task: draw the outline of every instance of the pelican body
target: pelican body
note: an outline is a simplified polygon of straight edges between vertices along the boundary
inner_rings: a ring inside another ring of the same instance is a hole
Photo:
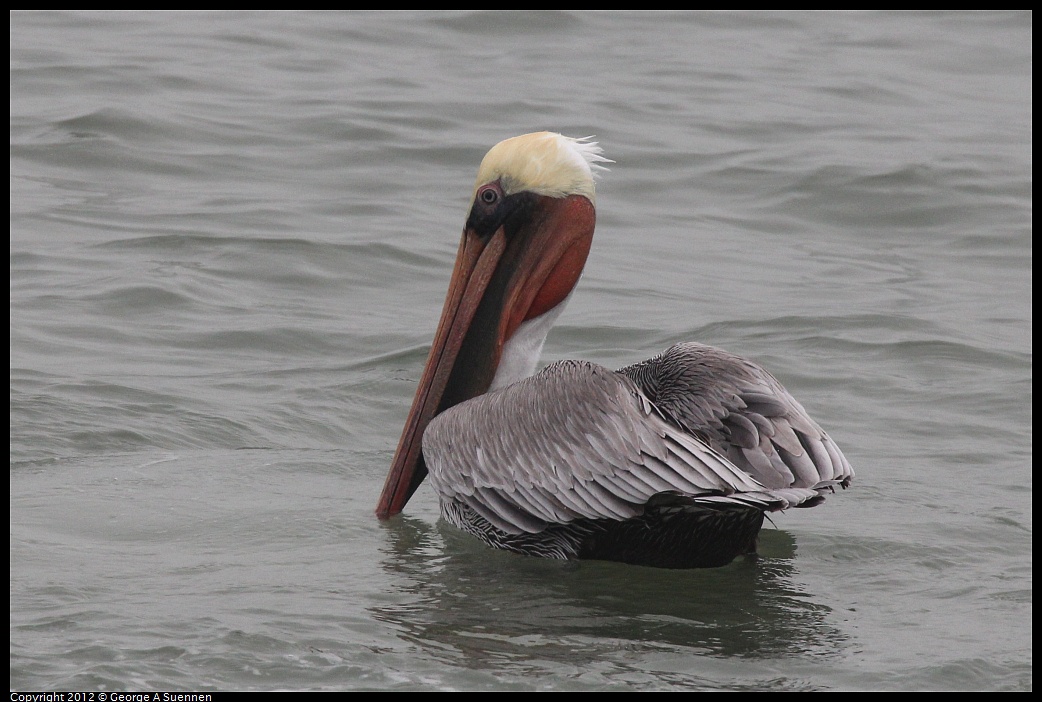
[[[765,512],[816,505],[837,486],[846,487],[854,476],[850,465],[832,440],[770,373],[746,359],[693,341],[675,345],[657,357],[614,371],[590,362],[560,361],[535,373],[545,338],[582,274],[596,225],[594,173],[607,161],[596,143],[541,131],[500,142],[483,158],[437,333],[376,511],[381,519],[399,513],[428,474],[446,520],[498,549],[558,559],[597,559],[668,568],[716,567],[754,550]]]

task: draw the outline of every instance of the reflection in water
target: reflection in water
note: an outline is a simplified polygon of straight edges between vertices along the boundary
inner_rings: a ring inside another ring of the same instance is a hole
[[[403,517],[388,522],[389,547],[383,566],[409,597],[395,605],[372,608],[374,617],[399,629],[407,639],[432,656],[446,658],[446,662],[484,670],[545,671],[547,665],[637,665],[656,652],[723,658],[771,658],[793,656],[831,656],[845,644],[845,637],[826,622],[830,611],[793,585],[795,542],[789,533],[768,528],[761,534],[760,557],[740,559],[725,568],[698,570],[662,570],[605,562],[564,562],[531,558],[493,550],[444,524],[434,527],[424,521]]]

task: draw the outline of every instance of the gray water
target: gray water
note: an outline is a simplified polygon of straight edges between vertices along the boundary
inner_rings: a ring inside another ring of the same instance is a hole
[[[1032,15],[1028,13],[121,13],[52,12],[11,14],[10,560],[11,688],[64,690],[221,689],[643,690],[1032,689]],[[584,358],[618,368],[680,341],[697,339],[753,358],[775,373],[841,445],[858,473],[854,485],[816,508],[778,515],[762,536],[761,557],[716,570],[673,572],[603,563],[559,563],[493,552],[440,522],[434,493],[422,487],[401,517],[381,523],[372,514],[433,333],[481,156],[502,138],[542,129],[596,138],[615,162],[599,184],[597,233],[585,276],[545,348],[544,359]]]

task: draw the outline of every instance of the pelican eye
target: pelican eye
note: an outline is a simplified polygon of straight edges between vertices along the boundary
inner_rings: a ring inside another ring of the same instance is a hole
[[[467,227],[473,229],[482,236],[490,236],[503,226],[512,222],[515,229],[518,222],[518,217],[529,208],[530,193],[522,192],[507,195],[498,180],[483,184],[476,191],[471,211],[468,217]]]
[[[479,197],[482,202],[488,205],[496,203],[499,199],[499,194],[495,188],[491,187],[487,187],[479,192]]]

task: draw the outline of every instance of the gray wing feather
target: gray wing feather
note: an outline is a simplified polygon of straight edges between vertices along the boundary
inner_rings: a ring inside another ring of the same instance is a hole
[[[696,343],[682,343],[674,346],[658,357],[619,370],[634,381],[657,408],[679,427],[701,439],[768,488],[813,488],[821,486],[849,484],[854,474],[848,461],[829,436],[809,416],[806,411],[770,373],[750,361],[716,348]]]
[[[495,527],[510,534],[537,533],[552,525],[583,519],[625,520],[640,515],[651,497],[664,494],[704,503],[740,504],[770,511],[814,504],[822,491],[849,484],[854,472],[836,445],[774,377],[754,363],[712,347],[690,343],[676,345],[660,356],[615,372],[594,364],[571,361],[555,363],[531,378],[460,404],[435,417],[423,435],[423,449],[432,484],[444,504],[465,503]]]

